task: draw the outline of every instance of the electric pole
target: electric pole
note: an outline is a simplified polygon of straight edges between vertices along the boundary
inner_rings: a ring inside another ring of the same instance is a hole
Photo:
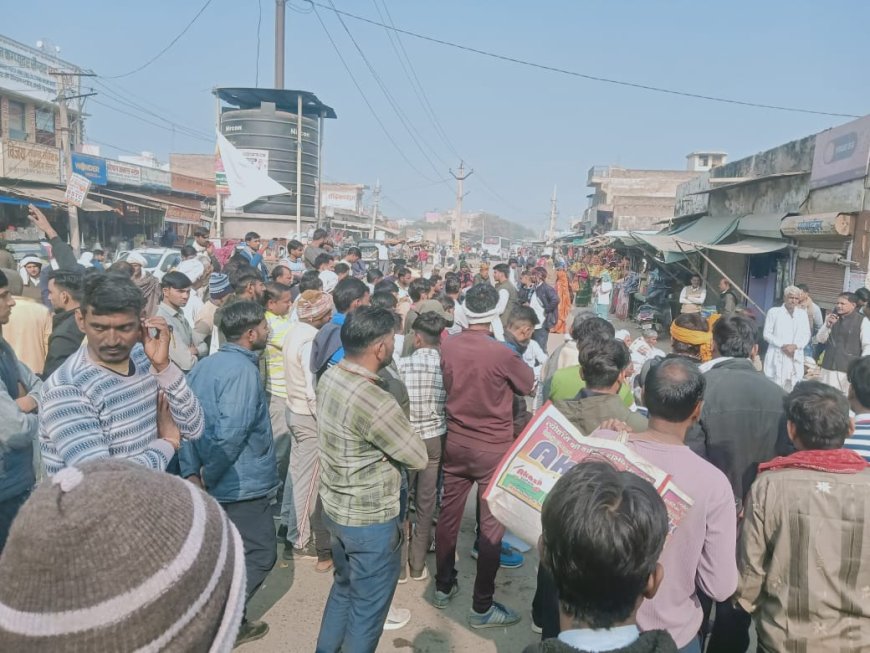
[[[548,239],[548,243],[550,244],[554,243],[556,221],[558,216],[557,203],[556,187],[555,184],[551,201],[551,208],[549,224]]]
[[[275,44],[275,89],[284,89],[285,38],[285,6],[286,0],[276,0]]]
[[[72,154],[71,139],[68,109],[68,101],[74,99],[81,99],[97,93],[67,95],[68,77],[94,76],[93,73],[85,73],[74,71],[50,70],[49,74],[56,77],[57,85],[59,115],[61,140],[62,162],[64,173],[64,182],[69,183],[72,172]],[[81,240],[78,217],[78,209],[73,202],[69,200],[68,207],[70,244],[77,257],[80,252]],[[81,114],[77,119],[77,134],[80,128]]]
[[[369,238],[374,240],[375,236],[376,224],[378,216],[379,208],[380,191],[381,191],[379,179],[377,179],[373,195],[373,201],[372,218],[369,233]]]
[[[463,190],[463,182],[474,173],[473,169],[464,174],[464,162],[460,161],[459,172],[458,174],[450,170],[450,174],[457,180],[456,210],[454,222],[454,247],[457,257],[461,249],[462,210],[462,203],[464,195]]]

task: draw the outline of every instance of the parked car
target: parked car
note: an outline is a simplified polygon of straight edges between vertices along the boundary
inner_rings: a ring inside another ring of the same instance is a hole
[[[161,280],[165,273],[178,265],[181,261],[181,254],[179,249],[171,248],[151,247],[119,252],[115,260],[120,261],[126,260],[130,253],[134,252],[142,256],[146,261],[146,265],[143,269],[151,273],[156,279]]]

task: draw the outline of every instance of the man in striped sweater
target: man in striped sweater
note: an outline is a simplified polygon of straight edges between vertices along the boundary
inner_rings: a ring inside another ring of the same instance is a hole
[[[53,475],[65,467],[90,460],[111,457],[124,458],[154,469],[165,470],[180,446],[181,438],[196,439],[202,434],[204,423],[202,408],[185,381],[184,374],[169,359],[170,330],[162,318],[140,319],[144,299],[141,291],[126,277],[105,273],[87,281],[77,321],[86,338],[86,344],[66,360],[43,387],[41,412],[39,418],[39,440],[46,472]]]

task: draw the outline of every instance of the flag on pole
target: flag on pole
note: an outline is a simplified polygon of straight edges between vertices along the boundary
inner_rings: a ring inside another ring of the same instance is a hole
[[[227,208],[234,209],[241,208],[250,203],[264,197],[293,193],[270,177],[266,172],[259,169],[252,163],[218,131],[217,136],[220,156],[230,193],[223,205]]]

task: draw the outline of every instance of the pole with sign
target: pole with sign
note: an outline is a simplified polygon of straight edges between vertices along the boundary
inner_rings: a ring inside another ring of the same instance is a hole
[[[65,194],[65,198],[69,204],[79,208],[81,207],[91,187],[91,180],[81,175],[74,173],[69,176]]]

